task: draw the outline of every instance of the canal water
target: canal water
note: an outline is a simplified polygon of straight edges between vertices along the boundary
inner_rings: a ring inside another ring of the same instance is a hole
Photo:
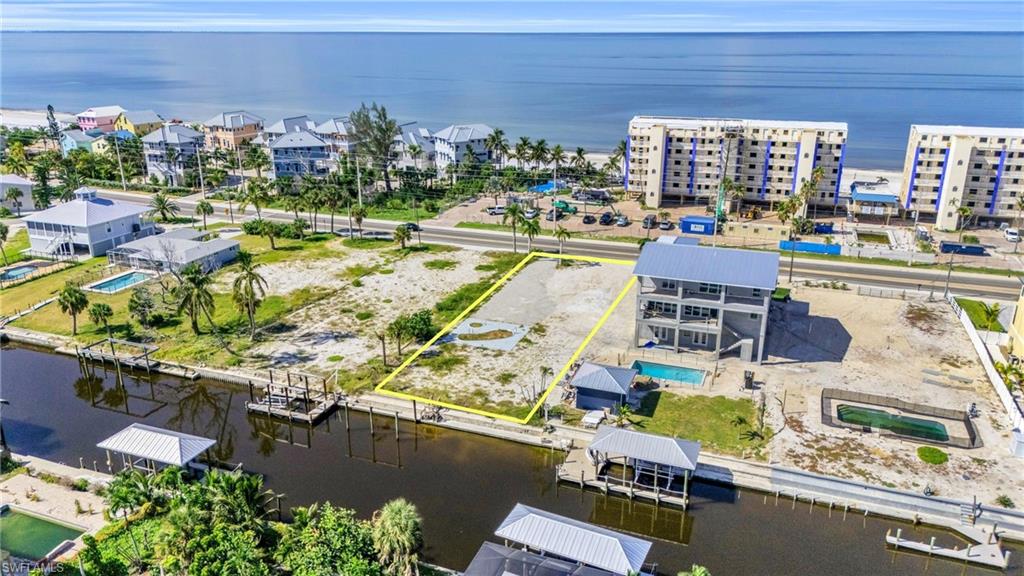
[[[563,458],[559,452],[435,427],[402,422],[396,439],[394,419],[376,416],[372,436],[368,415],[351,412],[348,431],[342,412],[313,429],[250,416],[243,407],[248,395],[244,389],[211,381],[191,382],[164,376],[126,378],[122,388],[111,370],[96,369],[95,377],[83,375],[75,358],[7,344],[0,351],[0,395],[11,403],[3,409],[3,422],[12,450],[74,465],[97,462],[104,470],[104,455],[94,444],[135,421],[217,439],[215,454],[220,460],[265,475],[268,488],[285,495],[285,506],[307,505],[318,500],[353,508],[366,517],[387,500],[402,496],[417,504],[424,518],[425,560],[462,570],[516,502],[642,536],[655,542],[648,560],[658,563],[658,573],[672,575],[696,562],[707,566],[715,575],[776,574],[785,575],[826,574],[830,576],[889,574],[995,574],[988,570],[887,550],[882,540],[887,529],[903,528],[904,536],[926,541],[934,534],[947,546],[958,542],[952,534],[889,520],[850,514],[844,521],[842,512],[766,497],[760,493],[699,482],[694,485],[693,504],[688,513],[555,484],[553,467]],[[1024,547],[1013,548],[1011,575],[1023,575]]]

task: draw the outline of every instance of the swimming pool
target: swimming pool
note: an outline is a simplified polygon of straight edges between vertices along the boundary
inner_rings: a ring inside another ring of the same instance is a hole
[[[846,423],[880,429],[885,429],[900,435],[915,437],[928,440],[944,442],[949,440],[948,432],[945,426],[940,422],[890,413],[886,411],[859,406],[841,404],[836,407],[839,420]]]
[[[3,536],[0,548],[14,557],[34,561],[42,559],[55,548],[66,540],[74,540],[82,534],[83,530],[64,525],[47,519],[7,508],[0,511],[0,532]]]
[[[134,285],[146,281],[152,277],[144,272],[133,271],[106,279],[88,287],[89,290],[106,293],[114,293]]]
[[[37,266],[30,264],[21,265],[9,268],[0,273],[0,280],[6,281],[19,279],[33,272],[37,269]]]
[[[632,368],[638,371],[639,375],[648,376],[655,379],[672,381],[693,386],[701,386],[703,382],[705,374],[704,370],[673,366],[637,360],[632,364]]]

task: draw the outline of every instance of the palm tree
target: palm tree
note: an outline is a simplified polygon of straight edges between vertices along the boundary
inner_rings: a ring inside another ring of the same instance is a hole
[[[9,264],[4,246],[8,239],[9,232],[9,228],[6,223],[0,222],[0,254],[2,254],[5,267]]]
[[[294,190],[294,180],[293,176],[283,175],[276,178],[273,182],[273,186],[278,196],[288,196],[293,194]]]
[[[197,214],[201,215],[203,220],[203,226],[204,230],[207,229],[207,217],[214,213],[214,209],[211,203],[204,199],[199,201],[196,205],[195,209]]]
[[[824,171],[820,166],[812,170],[810,178],[804,181],[798,193],[786,199],[779,207],[777,214],[780,221],[784,226],[788,221],[794,221],[789,231],[790,249],[789,281],[792,283],[795,259],[795,230],[796,218],[800,217],[801,210],[805,205],[810,197],[816,192],[820,181],[824,176]]]
[[[18,217],[21,216],[20,210],[22,205],[21,199],[24,195],[21,189],[13,186],[7,189],[4,194],[5,198],[4,199],[11,203],[16,208]]]
[[[726,197],[737,202],[737,218],[742,219],[742,204],[745,194],[745,190],[730,178],[726,177],[722,179],[721,184],[723,190]]]
[[[408,227],[404,224],[399,224],[396,228],[393,235],[395,241],[400,243],[402,249],[404,250],[406,246],[407,241],[411,240],[411,232]]]
[[[522,234],[528,238],[528,253],[532,252],[532,244],[534,237],[540,233],[541,229],[539,221],[536,219],[524,219],[521,225],[522,227]]]
[[[299,216],[299,210],[305,205],[300,195],[292,194],[283,195],[282,204],[285,210],[293,212],[297,219]]]
[[[524,136],[519,139],[515,146],[515,156],[518,160],[519,168],[522,169],[524,165],[524,162],[528,162],[530,160],[532,151],[532,145],[530,139]]]
[[[512,233],[514,254],[517,252],[517,239],[516,237],[517,227],[526,221],[524,211],[521,205],[517,203],[514,203],[507,206],[506,210],[502,216],[502,224],[510,224]]]
[[[368,212],[366,207],[361,205],[350,208],[351,217],[354,219],[361,239],[363,236],[362,224]]]
[[[958,242],[961,242],[966,228],[973,213],[973,210],[968,206],[961,205],[959,199],[952,199],[949,204],[952,206],[956,207],[956,212],[958,216],[957,229],[959,233],[958,236]]]
[[[697,564],[693,564],[689,571],[679,572],[677,576],[711,576],[711,572],[705,567]]]
[[[317,219],[318,213],[323,203],[323,181],[311,175],[304,175],[301,180],[300,185],[300,193],[305,207],[308,211],[313,233],[317,233]]]
[[[557,180],[559,167],[567,161],[567,156],[561,145],[556,144],[551,150],[548,158],[553,165],[553,179],[556,183],[556,190],[557,188]]]
[[[490,135],[487,136],[484,143],[486,148],[491,152],[493,158],[498,161],[499,166],[503,165],[505,157],[509,150],[509,146],[503,130],[499,128],[495,128]]]
[[[372,521],[372,536],[374,547],[386,574],[390,576],[415,576],[418,572],[418,553],[422,547],[422,520],[415,506],[401,497],[388,502],[374,514]]]
[[[242,163],[243,167],[250,170],[256,170],[256,177],[261,177],[263,171],[270,168],[270,161],[265,151],[262,147],[255,145],[250,145],[246,150]]]
[[[554,235],[558,242],[559,246],[559,254],[562,254],[563,250],[564,243],[568,241],[571,237],[571,232],[561,225],[559,224],[556,230]]]
[[[151,214],[158,214],[161,220],[166,222],[177,215],[181,208],[174,202],[163,192],[157,192],[151,199],[150,204]]]
[[[269,182],[263,178],[258,176],[251,179],[246,183],[239,201],[239,210],[244,212],[248,205],[252,205],[255,209],[257,214],[257,218],[262,218],[261,211],[261,206],[269,202],[270,198],[269,192],[270,186]]]
[[[107,303],[95,303],[88,309],[88,314],[91,322],[97,325],[101,325],[107,330],[108,338],[112,338],[111,327],[110,329],[109,321],[113,315],[113,310]]]
[[[250,329],[250,340],[254,340],[256,327],[255,313],[265,294],[267,283],[265,279],[257,270],[261,265],[254,262],[252,254],[240,249],[236,258],[239,267],[238,274],[233,281],[232,290],[232,298],[238,309],[246,314]]]
[[[57,302],[62,312],[72,317],[73,335],[77,335],[77,315],[84,311],[88,305],[88,299],[84,291],[78,286],[68,281],[61,290],[57,298]]]
[[[269,241],[271,250],[276,250],[275,239],[278,232],[278,227],[276,223],[266,220],[260,219],[258,227],[259,235],[262,236],[267,237]]]
[[[198,263],[192,263],[181,269],[181,283],[174,289],[177,297],[176,314],[184,313],[189,317],[191,328],[194,334],[199,335],[198,319],[203,314],[214,328],[212,317],[215,306],[213,296],[210,290],[213,282],[212,277],[201,269]]]
[[[578,174],[582,174],[585,170],[588,162],[585,149],[581,147],[577,147],[571,160],[571,164]]]
[[[348,183],[346,178],[343,174],[335,172],[329,175],[323,184],[321,191],[321,198],[323,205],[327,207],[330,211],[330,218],[329,222],[330,228],[329,232],[333,234],[335,230],[335,215],[338,209],[344,201],[346,197],[346,188]]]
[[[423,147],[417,144],[412,144],[407,147],[407,152],[409,156],[413,161],[416,169],[419,169],[419,160],[423,154]]]
[[[990,304],[982,302],[982,317],[985,323],[986,329],[986,335],[985,342],[987,343],[989,333],[992,331],[993,327],[999,324],[999,317],[1002,311],[1001,305],[997,302],[997,303]]]
[[[4,173],[26,176],[31,168],[26,156],[24,146],[21,142],[12,142],[8,148],[7,153],[2,165],[0,165],[0,170]]]
[[[531,153],[531,157],[535,164],[535,168],[539,169],[544,164],[549,161],[549,149],[545,139],[540,139],[533,143]]]

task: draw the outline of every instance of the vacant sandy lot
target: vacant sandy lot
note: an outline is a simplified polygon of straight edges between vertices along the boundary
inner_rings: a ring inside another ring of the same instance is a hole
[[[500,289],[482,306],[471,314],[475,318],[527,326],[529,333],[511,351],[505,352],[454,343],[433,346],[388,385],[388,389],[405,391],[426,397],[507,413],[511,410],[523,410],[531,406],[536,398],[559,372],[630,279],[631,267],[626,265],[589,263],[576,261],[560,265],[556,259],[537,259],[530,263]]]
[[[355,369],[370,359],[380,355],[380,345],[375,334],[401,314],[432,307],[440,298],[464,284],[478,280],[487,273],[475,270],[476,266],[488,260],[484,254],[470,250],[454,250],[438,253],[412,253],[403,257],[394,256],[394,251],[349,249],[337,258],[293,261],[267,265],[260,268],[270,287],[270,293],[285,293],[302,288],[321,287],[335,290],[331,295],[286,317],[284,321],[262,332],[262,341],[251,351],[257,359],[254,364],[324,375],[329,375],[337,369]],[[445,269],[427,268],[427,262],[448,261]]]

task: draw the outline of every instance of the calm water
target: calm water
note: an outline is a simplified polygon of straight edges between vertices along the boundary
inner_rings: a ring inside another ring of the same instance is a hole
[[[117,103],[129,109],[152,108],[166,116],[202,120],[220,111],[244,107],[269,118],[305,113],[320,117],[348,113],[362,101],[384,102],[398,118],[436,129],[453,122],[486,122],[516,137],[523,135],[569,145],[608,150],[624,137],[628,120],[637,113],[847,121],[850,125],[849,162],[851,166],[901,168],[910,123],[1024,126],[1024,34],[879,33],[763,34],[498,35],[494,34],[335,34],[4,33],[1,40],[0,103],[7,107],[41,108],[49,103],[74,113],[89,106]]]
[[[12,404],[4,410],[4,425],[13,450],[69,463],[104,461],[95,443],[134,421],[216,438],[219,459],[264,474],[271,489],[287,494],[286,505],[302,505],[325,500],[355,509],[366,516],[388,499],[405,496],[417,504],[425,519],[426,558],[461,570],[517,501],[653,539],[655,543],[649,560],[658,562],[660,573],[672,575],[698,561],[717,574],[828,574],[832,576],[878,574],[992,574],[985,570],[888,552],[881,543],[886,529],[899,526],[925,541],[935,532],[895,522],[852,515],[845,521],[824,509],[766,500],[761,494],[699,483],[695,485],[694,503],[688,514],[554,484],[553,466],[562,456],[551,451],[423,425],[401,424],[401,439],[396,443],[392,419],[378,417],[375,421],[375,438],[371,438],[368,417],[352,413],[349,433],[340,414],[312,431],[247,416],[244,407],[247,392],[211,382],[191,383],[167,377],[127,381],[122,391],[111,374],[83,377],[74,358],[6,345],[0,352],[2,395]],[[1017,547],[1011,574],[1021,575],[1024,550]],[[955,538],[939,532],[940,542],[952,544]]]

